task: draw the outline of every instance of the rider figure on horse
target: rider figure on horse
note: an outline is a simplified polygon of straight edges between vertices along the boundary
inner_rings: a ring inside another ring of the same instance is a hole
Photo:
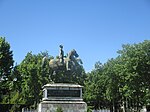
[[[61,65],[62,64],[64,64],[64,56],[63,45],[58,46],[60,47],[59,57]]]

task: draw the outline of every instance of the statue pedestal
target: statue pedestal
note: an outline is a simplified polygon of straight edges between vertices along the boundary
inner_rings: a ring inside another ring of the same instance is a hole
[[[56,83],[54,84],[47,84],[43,86],[43,97],[42,101],[39,105],[38,110],[38,112],[56,112],[57,108],[62,108],[63,112],[87,112],[87,104],[83,101],[82,96],[82,86],[81,86],[77,84],[68,84],[60,83]]]

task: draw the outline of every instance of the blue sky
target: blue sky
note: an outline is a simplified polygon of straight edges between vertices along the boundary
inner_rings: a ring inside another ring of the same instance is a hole
[[[86,71],[93,70],[95,62],[99,61],[103,63],[107,62],[107,59],[114,58],[119,54],[115,53],[122,48],[122,44],[132,44],[142,42],[145,40],[150,40],[150,0],[0,0],[0,36],[6,37],[6,39],[10,44],[14,55],[14,59],[18,64],[24,59],[26,54],[31,51],[35,54],[39,53],[42,51],[48,51],[50,55],[54,56],[58,55],[59,51],[59,44],[63,44],[65,54],[69,52],[72,49],[76,49],[80,57],[83,61],[83,65]]]

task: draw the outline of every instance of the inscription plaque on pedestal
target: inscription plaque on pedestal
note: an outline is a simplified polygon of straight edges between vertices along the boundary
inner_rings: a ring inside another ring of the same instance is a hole
[[[47,90],[47,97],[80,97],[80,90],[53,90],[49,89],[51,90]]]

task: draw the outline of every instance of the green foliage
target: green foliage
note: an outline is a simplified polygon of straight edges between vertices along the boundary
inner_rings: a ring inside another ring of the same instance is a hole
[[[124,59],[126,61],[124,65],[125,71],[125,75],[124,79],[126,83],[123,89],[124,96],[127,96],[135,99],[137,103],[146,104],[150,101],[147,100],[150,98],[146,98],[147,94],[150,90],[150,81],[149,83],[150,75],[150,41],[145,41],[142,43],[130,45],[123,45],[123,49],[120,51],[119,52],[123,60]]]
[[[6,42],[5,38],[1,37],[0,38],[0,77],[2,78],[6,78],[4,79],[9,78],[13,65],[13,61],[14,63],[13,59],[13,55],[11,50],[10,49],[10,44],[7,42]]]
[[[34,105],[36,108],[36,105],[40,100],[42,96],[42,94],[41,89],[43,85],[49,82],[50,82],[48,78],[49,72],[48,68],[42,69],[41,65],[43,56],[42,53],[37,55],[33,55],[32,52],[29,52],[26,56],[25,58],[18,67],[18,70],[21,74],[22,81],[21,82],[21,97],[23,102],[22,103],[29,105]]]
[[[63,112],[62,107],[58,107],[56,110],[56,112]]]
[[[9,84],[10,86],[12,81],[11,73],[13,66],[13,61],[14,63],[12,51],[10,49],[10,44],[6,41],[4,37],[0,37],[0,102],[7,103],[9,102],[9,98],[10,90]]]
[[[92,110],[90,106],[87,107],[87,112],[92,112]]]
[[[99,62],[95,63],[95,68],[92,72],[87,74],[87,78],[85,82],[85,89],[84,98],[91,103],[94,101],[93,105],[97,108],[101,108],[100,106],[101,102],[107,102],[103,105],[108,106],[105,104],[111,104],[113,107],[113,109],[117,109],[122,107],[116,107],[123,104],[126,109],[127,107],[127,102],[130,108],[132,108],[136,106],[138,112],[138,110],[140,105],[146,105],[150,103],[150,80],[149,82],[150,76],[150,40],[149,42],[148,40],[141,43],[130,45],[128,44],[123,46],[122,50],[118,51],[119,55],[117,58],[109,60],[103,65],[100,66]],[[101,68],[102,71],[100,73],[98,68]]]
[[[13,106],[12,104],[11,110],[10,108],[9,112],[19,112],[20,110],[20,105],[16,104],[15,104]]]
[[[85,87],[84,96],[83,96],[86,101],[87,101],[88,105],[94,105],[94,108],[97,109],[100,107],[103,107],[102,103],[101,105],[102,102],[105,103],[108,101],[104,99],[106,99],[105,95],[106,96],[105,92],[106,90],[106,77],[104,77],[103,72],[103,65],[99,62],[97,62],[95,66],[95,68],[92,72],[87,74],[88,77],[86,78],[85,83]]]

